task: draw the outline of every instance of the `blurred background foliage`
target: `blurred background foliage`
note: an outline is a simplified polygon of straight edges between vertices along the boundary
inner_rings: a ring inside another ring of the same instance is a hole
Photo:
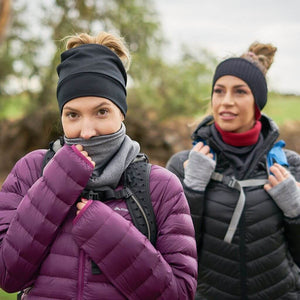
[[[64,36],[87,31],[93,35],[103,30],[119,34],[125,38],[133,58],[129,73],[128,96],[129,112],[126,120],[127,132],[141,143],[143,151],[154,157],[154,161],[163,164],[170,155],[172,150],[165,132],[161,129],[162,123],[180,116],[192,117],[203,112],[209,102],[210,84],[213,67],[217,61],[204,49],[196,49],[183,46],[179,60],[173,61],[163,58],[162,50],[167,43],[163,36],[158,15],[151,0],[55,0],[48,1],[2,0],[2,3],[10,3],[10,10],[6,12],[8,22],[2,36],[0,48],[0,152],[7,156],[0,167],[0,172],[9,169],[17,159],[27,152],[40,147],[47,147],[49,140],[61,134],[56,101],[56,86],[57,80],[56,67],[59,62],[61,52],[65,50]],[[10,151],[6,152],[9,144]]]
[[[174,55],[162,54],[168,43],[163,35],[158,13],[152,0],[50,0],[46,1],[30,0],[0,0],[0,152],[2,159],[0,166],[0,173],[6,174],[17,160],[26,153],[37,148],[47,147],[50,140],[54,139],[61,134],[61,129],[56,101],[56,87],[57,79],[56,68],[60,59],[60,53],[65,50],[64,36],[85,32],[95,35],[102,30],[119,34],[125,38],[132,54],[132,65],[129,71],[128,92],[129,111],[125,122],[130,136],[140,142],[143,151],[147,153],[154,163],[164,165],[167,159],[175,152],[191,146],[190,134],[197,121],[206,111],[210,104],[210,96],[212,72],[217,63],[217,59],[204,49],[194,48],[193,41],[188,45],[182,45],[181,53],[175,61],[168,58]],[[283,126],[286,122],[299,119],[299,97],[270,93],[270,100],[265,111]],[[291,145],[298,150],[298,142]]]
[[[62,40],[65,36],[82,32],[96,34],[102,30],[116,33],[124,37],[127,42],[133,57],[133,62],[129,73],[130,79],[128,102],[156,110],[158,119],[163,119],[179,113],[188,115],[203,107],[201,96],[206,97],[210,94],[208,84],[211,74],[211,65],[215,60],[201,49],[193,54],[188,48],[184,49],[181,58],[178,62],[168,63],[162,60],[162,48],[166,42],[162,35],[159,20],[151,0],[113,0],[109,1],[99,0],[83,0],[29,1],[15,0],[11,8],[10,21],[5,40],[1,43],[0,52],[1,56],[0,61],[1,66],[0,75],[0,96],[23,91],[30,99],[26,105],[26,112],[31,112],[42,107],[52,107],[56,105],[55,93],[57,77],[56,70],[60,55],[65,46]],[[1,97],[0,103],[2,110],[7,102],[7,97]],[[14,85],[18,85],[18,90],[14,89]]]

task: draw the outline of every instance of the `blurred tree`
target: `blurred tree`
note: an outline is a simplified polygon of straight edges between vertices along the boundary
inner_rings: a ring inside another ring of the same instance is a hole
[[[57,79],[56,69],[60,54],[65,48],[63,37],[86,31],[94,36],[102,30],[117,33],[125,38],[133,57],[133,62],[129,72],[128,95],[129,112],[126,122],[128,132],[132,138],[139,141],[144,152],[151,154],[156,160],[165,161],[171,154],[172,148],[165,136],[170,136],[162,126],[160,121],[172,117],[199,114],[207,102],[202,99],[209,96],[210,66],[214,60],[206,52],[198,49],[184,49],[180,58],[172,63],[163,57],[162,50],[165,42],[162,36],[159,20],[152,0],[61,0],[39,1],[13,0],[12,5],[12,22],[5,41],[0,47],[0,87],[6,87],[7,93],[14,77],[22,84],[22,89],[29,95],[21,95],[25,99],[24,103],[28,109],[27,114],[21,119],[0,122],[0,152],[5,162],[0,165],[0,169],[8,170],[19,157],[34,149],[48,147],[48,142],[61,134],[61,125],[53,126],[60,119],[57,110],[55,90]],[[6,145],[11,145],[8,152]],[[16,109],[20,109],[19,103]]]
[[[62,50],[62,44],[58,42],[65,36],[76,33],[85,32],[96,34],[101,30],[110,31],[115,32],[125,38],[128,45],[134,56],[134,64],[130,73],[132,77],[142,78],[143,68],[139,67],[142,60],[145,62],[151,53],[159,53],[153,49],[159,49],[162,40],[159,35],[159,23],[150,0],[113,0],[109,1],[99,0],[92,0],[88,1],[84,0],[57,0],[49,15],[49,7],[44,7],[50,17],[46,18],[45,24],[52,28],[52,40],[56,41],[57,50],[53,56],[50,66],[41,78],[42,88],[37,102],[45,104],[50,103],[53,98],[56,80],[55,68],[59,60],[59,54]]]
[[[151,61],[151,73],[143,84],[133,87],[130,91],[129,98],[134,99],[135,105],[139,104],[152,111],[155,111],[158,120],[163,120],[173,118],[180,116],[194,116],[198,114],[203,114],[210,102],[211,79],[213,67],[216,63],[216,59],[206,51],[202,49],[187,49],[185,46],[182,51],[181,57],[178,62],[172,63],[166,63],[156,60]]]
[[[10,4],[11,6],[10,0],[0,0],[0,44],[4,38],[6,30],[10,16]]]
[[[161,33],[159,20],[152,0],[65,0],[41,1],[33,0],[29,2],[22,0],[15,0],[13,4],[13,20],[6,42],[0,48],[0,65],[0,86],[7,86],[8,79],[12,82],[12,75],[23,84],[23,88],[29,95],[29,109],[31,113],[40,107],[52,106],[56,108],[55,93],[57,79],[56,70],[60,54],[64,49],[63,37],[76,33],[85,32],[96,34],[102,30],[115,32],[124,37],[131,51],[133,58],[133,63],[129,72],[129,85],[128,102],[136,108],[156,110],[158,119],[180,114],[191,114],[202,109],[205,103],[202,98],[208,96],[207,86],[212,58],[202,50],[198,50],[193,55],[189,49],[185,49],[179,62],[172,63],[163,61],[162,56],[162,47],[165,42]],[[28,18],[30,12],[31,18]]]
[[[10,17],[10,0],[1,0],[0,3],[0,44],[2,43],[5,37],[6,33],[6,31]],[[3,70],[9,69],[9,73],[13,70],[10,68],[11,62],[11,60],[5,60],[2,58],[6,57],[5,52],[8,50],[4,47],[0,49],[0,67],[1,65],[0,72],[0,95],[2,94],[1,81],[1,79],[5,77],[5,71]]]
[[[24,90],[30,90],[29,85],[33,82],[29,79],[37,79],[40,93],[30,94],[32,108],[35,109],[36,104],[47,105],[55,100],[56,70],[60,52],[64,50],[64,46],[61,40],[64,36],[82,32],[96,34],[101,30],[112,31],[124,36],[134,57],[135,62],[131,73],[140,78],[142,71],[138,66],[140,61],[147,59],[151,52],[157,54],[161,43],[159,23],[151,0],[113,0],[109,1],[101,0],[60,0],[45,2],[34,0],[29,2],[22,0],[15,0],[13,4],[12,24],[5,42],[0,49],[1,58],[0,83],[2,87],[7,85],[7,78],[12,75],[19,79],[19,83],[23,82]]]
[[[14,93],[11,82],[18,77],[20,85],[23,85],[24,90],[27,90],[30,79],[34,76],[36,68],[35,60],[37,52],[37,48],[41,45],[40,39],[30,33],[30,24],[28,24],[26,14],[26,3],[21,3],[23,1],[15,0],[11,7],[9,5],[9,25],[5,34],[5,38],[0,47],[0,95],[7,93],[11,88]],[[20,80],[25,79],[27,80]]]

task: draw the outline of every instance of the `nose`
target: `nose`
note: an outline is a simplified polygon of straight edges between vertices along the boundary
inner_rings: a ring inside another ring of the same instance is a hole
[[[222,104],[225,105],[233,105],[234,103],[233,97],[231,93],[228,90],[224,95],[224,97],[222,99]]]
[[[94,124],[95,123],[88,119],[84,120],[83,120],[80,133],[80,137],[87,140],[97,135],[97,132]]]

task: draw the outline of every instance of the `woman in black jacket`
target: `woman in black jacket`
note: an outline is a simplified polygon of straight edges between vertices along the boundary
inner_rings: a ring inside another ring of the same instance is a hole
[[[205,118],[199,125],[192,136],[195,145],[193,149],[180,152],[170,158],[167,168],[176,174],[183,184],[193,218],[197,238],[199,269],[197,299],[264,299],[300,299],[300,220],[300,189],[297,183],[300,179],[300,156],[296,153],[282,148],[283,142],[276,143],[279,133],[275,123],[261,112],[267,101],[267,85],[265,77],[266,72],[272,63],[276,48],[270,44],[253,43],[248,52],[240,57],[227,58],[217,66],[213,79],[212,92],[212,115]]]

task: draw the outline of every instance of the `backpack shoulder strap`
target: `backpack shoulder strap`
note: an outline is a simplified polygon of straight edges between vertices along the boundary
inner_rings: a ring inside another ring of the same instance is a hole
[[[144,154],[140,153],[134,161],[127,168],[124,173],[124,188],[117,191],[110,189],[106,189],[102,191],[87,191],[86,198],[104,201],[108,199],[117,199],[124,198],[126,202],[133,223],[137,229],[149,239],[153,246],[155,246],[157,233],[156,220],[150,196],[150,178],[151,164],[148,163],[148,157]],[[92,274],[101,274],[99,267],[92,261]]]
[[[236,231],[238,224],[244,208],[246,199],[245,194],[243,188],[246,187],[258,186],[262,186],[269,181],[266,179],[259,179],[237,180],[231,176],[225,176],[222,174],[217,172],[213,172],[211,179],[215,181],[221,182],[225,185],[231,188],[235,189],[239,191],[239,198],[229,225],[229,227],[224,238],[225,242],[231,243],[234,235]],[[267,155],[267,160],[268,168],[276,162],[284,166],[288,166],[288,164],[285,153],[283,150],[285,143],[282,139],[276,143],[274,145]]]
[[[225,176],[222,174],[217,172],[213,172],[211,179],[220,182],[229,187],[235,189],[239,191],[239,197],[235,208],[228,228],[224,238],[224,242],[231,243],[236,230],[245,205],[246,197],[243,188],[246,187],[258,186],[262,186],[267,183],[267,179],[255,179],[241,180],[237,180],[233,177],[229,176]]]
[[[150,178],[151,164],[148,163],[148,159],[145,154],[140,153],[133,163],[131,163],[125,172],[124,177],[124,186],[131,191],[130,195],[127,199],[126,203],[134,224],[139,230],[142,233],[150,240],[153,245],[155,245],[157,232],[155,215],[154,213],[150,195]]]
[[[49,148],[46,153],[43,159],[41,171],[41,176],[43,175],[43,171],[45,167],[55,154],[64,144],[64,142],[63,137],[61,137],[56,140],[51,142],[50,141]]]
[[[83,198],[104,201],[115,199],[125,199],[127,207],[132,219],[132,221],[136,228],[148,238],[153,245],[155,245],[157,233],[155,213],[154,213],[150,195],[150,178],[151,164],[149,164],[147,156],[144,154],[140,153],[134,161],[128,166],[123,175],[123,188],[119,190],[115,190],[109,187],[104,187],[100,190],[84,190],[81,195]]]

